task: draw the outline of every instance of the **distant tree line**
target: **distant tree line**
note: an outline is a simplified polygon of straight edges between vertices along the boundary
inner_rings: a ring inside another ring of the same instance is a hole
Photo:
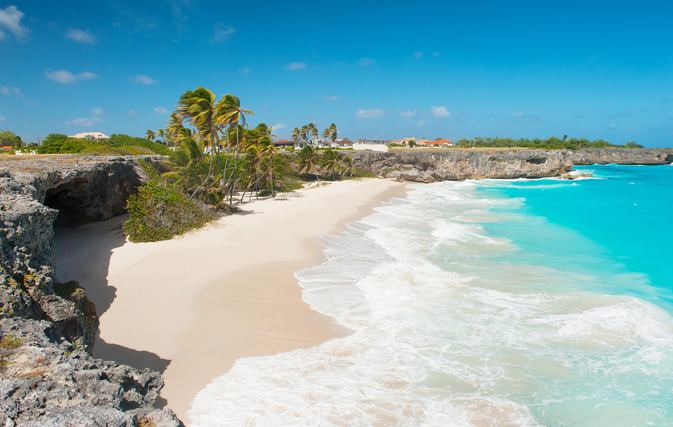
[[[494,137],[478,137],[471,139],[462,138],[457,141],[457,146],[466,148],[473,147],[522,147],[542,149],[561,149],[576,150],[590,148],[625,147],[628,148],[643,148],[643,146],[634,142],[627,142],[625,146],[615,145],[601,139],[590,141],[585,138],[568,138],[565,134],[562,138],[554,137],[553,136],[547,139],[525,139],[527,138],[518,139]]]

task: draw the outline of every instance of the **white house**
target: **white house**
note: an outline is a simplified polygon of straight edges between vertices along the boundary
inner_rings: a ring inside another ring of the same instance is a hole
[[[73,138],[77,138],[93,140],[109,139],[109,136],[106,135],[100,132],[81,132],[83,133],[78,133],[72,136],[69,137]]]
[[[386,140],[372,140],[358,139],[353,144],[353,150],[366,150],[384,152],[388,152],[388,148],[390,141]]]

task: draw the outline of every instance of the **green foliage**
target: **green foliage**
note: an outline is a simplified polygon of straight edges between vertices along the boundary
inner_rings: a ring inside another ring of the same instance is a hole
[[[149,140],[144,138],[134,137],[122,134],[112,134],[107,141],[111,146],[128,150],[131,147],[142,147],[147,149],[154,153],[162,155],[170,155],[171,150],[159,142]]]
[[[46,137],[41,145],[37,147],[37,154],[72,154],[79,153],[93,155],[131,155],[154,154],[168,155],[171,151],[160,143],[141,138],[132,137],[127,135],[120,135],[114,134],[107,140],[101,140],[97,141],[83,138],[71,138],[62,134],[51,134]]]
[[[599,139],[593,141],[583,138],[569,138],[565,135],[561,138],[553,137],[543,140],[538,138],[532,139],[521,139],[503,138],[497,137],[493,138],[489,137],[478,137],[471,139],[462,138],[457,141],[456,146],[465,148],[476,147],[524,147],[540,149],[564,149],[575,150],[589,148],[623,147],[618,145],[614,145],[606,141]],[[633,143],[627,143],[626,147],[643,147]]]
[[[22,346],[25,340],[24,338],[15,337],[15,335],[10,333],[0,339],[0,348],[9,350],[10,349],[14,349],[18,348]]]
[[[130,218],[124,225],[125,232],[133,242],[148,242],[166,240],[195,228],[198,228],[215,219],[220,215],[199,202],[190,200],[177,186],[158,176],[156,172],[149,166],[144,166],[150,179],[138,189],[138,193],[130,197],[127,202],[130,214]]]
[[[10,146],[15,149],[18,149],[22,147],[22,141],[20,137],[16,135],[13,131],[7,130],[3,130],[5,131],[0,131],[0,146]]]

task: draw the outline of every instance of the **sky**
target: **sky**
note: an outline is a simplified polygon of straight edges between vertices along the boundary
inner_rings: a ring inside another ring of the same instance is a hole
[[[272,125],[278,138],[288,138],[292,129],[314,121],[321,130],[335,122],[339,137],[396,140],[406,137],[459,139],[476,137],[547,138],[551,136],[602,139],[618,145],[632,140],[647,147],[673,147],[673,0],[609,1],[403,1],[215,1],[195,0],[33,1],[0,2],[0,129],[9,129],[30,143],[51,133],[103,132],[143,136],[147,130],[163,128],[181,94],[202,85],[220,97],[230,93],[240,98],[243,107],[255,113],[247,119],[252,126],[262,122]]]

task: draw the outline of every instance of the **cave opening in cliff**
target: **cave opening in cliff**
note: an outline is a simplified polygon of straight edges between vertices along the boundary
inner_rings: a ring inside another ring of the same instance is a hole
[[[44,205],[59,211],[54,223],[54,228],[71,228],[76,227],[84,223],[81,213],[81,208],[82,202],[78,197],[74,196],[73,188],[66,188],[58,187],[53,189],[47,190],[44,202]]]

